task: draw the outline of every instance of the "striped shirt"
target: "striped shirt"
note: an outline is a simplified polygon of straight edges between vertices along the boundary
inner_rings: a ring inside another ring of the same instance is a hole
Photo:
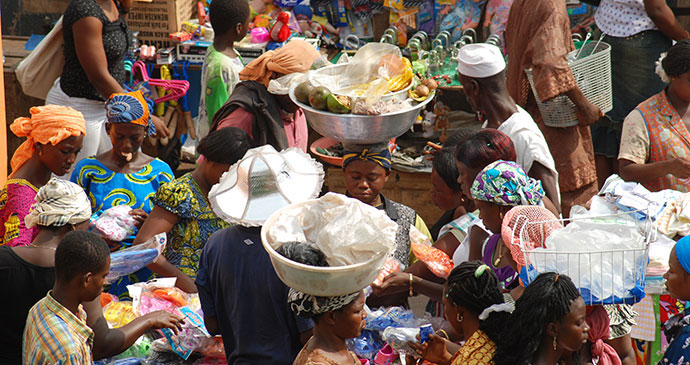
[[[94,336],[93,331],[86,325],[86,313],[80,305],[79,310],[80,315],[76,316],[51,296],[52,291],[33,306],[29,312],[24,333],[23,348],[23,364],[93,364],[91,348]]]

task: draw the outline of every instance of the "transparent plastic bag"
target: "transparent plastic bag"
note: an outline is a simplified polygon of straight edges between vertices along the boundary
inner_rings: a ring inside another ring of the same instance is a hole
[[[641,254],[645,246],[645,240],[638,228],[622,224],[606,223],[575,220],[562,229],[552,232],[545,242],[546,249],[538,248],[531,254],[531,261],[540,263],[539,273],[553,271],[570,276],[583,295],[586,301],[596,302],[612,300],[618,302],[622,299],[644,296],[642,284],[638,278],[644,278],[644,270],[649,256]],[[540,252],[555,252],[569,252],[578,251],[582,254],[544,254]]]
[[[394,272],[398,272],[401,271],[402,266],[399,261],[392,257],[388,257],[385,262],[383,267],[381,271],[377,277],[372,284],[377,285],[381,285],[386,277]]]
[[[153,279],[146,283],[136,283],[128,286],[130,296],[133,298],[133,305],[136,311],[142,315],[159,310],[163,310],[183,318],[182,328],[176,336],[172,330],[166,328],[159,330],[165,337],[173,352],[185,360],[198,348],[203,344],[204,339],[211,337],[205,326],[201,309],[193,309],[198,294],[188,294],[175,287],[176,278]]]
[[[136,219],[128,213],[133,209],[127,205],[118,205],[105,210],[91,225],[92,231],[98,233],[107,239],[116,242],[121,242],[131,235],[136,231]]]
[[[349,81],[350,85],[364,84],[370,82],[379,77],[390,78],[397,75],[396,71],[401,73],[400,65],[394,60],[399,59],[402,65],[402,55],[400,49],[394,45],[383,43],[368,43],[357,51],[353,58],[350,61],[343,76],[343,78]]]
[[[405,328],[387,327],[383,332],[383,337],[384,341],[390,345],[394,349],[399,352],[407,352],[414,353],[414,351],[408,344],[408,342],[418,343],[417,337],[420,332],[419,328]]]
[[[106,283],[110,284],[122,276],[128,275],[141,269],[153,262],[161,255],[165,248],[167,240],[165,232],[156,235],[142,244],[136,245],[111,253],[110,256],[111,261],[110,266],[110,271],[106,278]]]
[[[275,248],[287,242],[307,242],[312,243],[324,253],[330,266],[344,266],[368,261],[384,252],[389,253],[394,248],[397,225],[384,212],[346,196],[334,193],[329,193],[319,199],[291,207],[285,208],[272,226],[268,228],[267,237]]]
[[[416,258],[424,263],[430,271],[440,278],[447,278],[454,266],[452,261],[446,253],[432,246],[430,239],[423,234],[416,227],[411,226],[409,231],[411,247]]]

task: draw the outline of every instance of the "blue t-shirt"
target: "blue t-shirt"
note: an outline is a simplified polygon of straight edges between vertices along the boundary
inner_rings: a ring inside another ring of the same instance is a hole
[[[210,236],[202,252],[196,280],[204,316],[216,317],[223,339],[228,364],[292,364],[302,347],[299,334],[313,327],[312,321],[298,317],[291,311],[287,302],[288,287],[278,278],[271,263],[269,256],[261,244],[260,228],[248,228],[240,226],[234,226],[216,232]]]

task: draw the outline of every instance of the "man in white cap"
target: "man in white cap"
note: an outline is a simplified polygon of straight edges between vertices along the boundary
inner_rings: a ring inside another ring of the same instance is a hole
[[[560,194],[558,186],[558,173],[548,145],[542,133],[530,115],[513,100],[507,89],[505,77],[506,64],[500,49],[493,45],[482,43],[465,45],[459,50],[457,68],[459,79],[463,86],[468,102],[484,124],[483,128],[495,128],[509,136],[514,143],[517,155],[517,163],[522,166],[529,176],[541,180],[547,196],[553,203],[556,209],[560,213]]]
[[[310,336],[313,323],[309,320],[295,316],[288,304],[288,287],[279,279],[261,242],[260,231],[264,222],[272,213],[285,206],[317,197],[321,189],[324,173],[322,166],[299,149],[290,148],[279,153],[269,144],[248,151],[244,158],[230,168],[209,192],[209,201],[216,215],[234,226],[213,233],[208,240],[201,255],[196,281],[206,326],[210,333],[222,335],[228,364],[292,364],[297,355]]]

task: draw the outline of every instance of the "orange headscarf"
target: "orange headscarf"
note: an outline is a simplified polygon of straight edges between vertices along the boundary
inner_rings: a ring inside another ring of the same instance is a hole
[[[296,39],[289,42],[284,46],[278,50],[265,52],[258,58],[247,65],[240,73],[240,80],[252,80],[257,81],[268,87],[269,81],[275,73],[286,74],[307,72],[310,69],[313,63],[319,56],[319,52],[311,45],[305,41]]]
[[[33,156],[36,142],[43,144],[52,143],[50,144],[55,145],[72,136],[86,135],[85,120],[81,112],[75,110],[69,107],[53,105],[33,107],[30,109],[31,117],[21,117],[14,120],[10,127],[11,131],[18,137],[27,137],[27,140],[18,147],[11,160],[11,165],[13,173],[17,171],[23,164]]]

